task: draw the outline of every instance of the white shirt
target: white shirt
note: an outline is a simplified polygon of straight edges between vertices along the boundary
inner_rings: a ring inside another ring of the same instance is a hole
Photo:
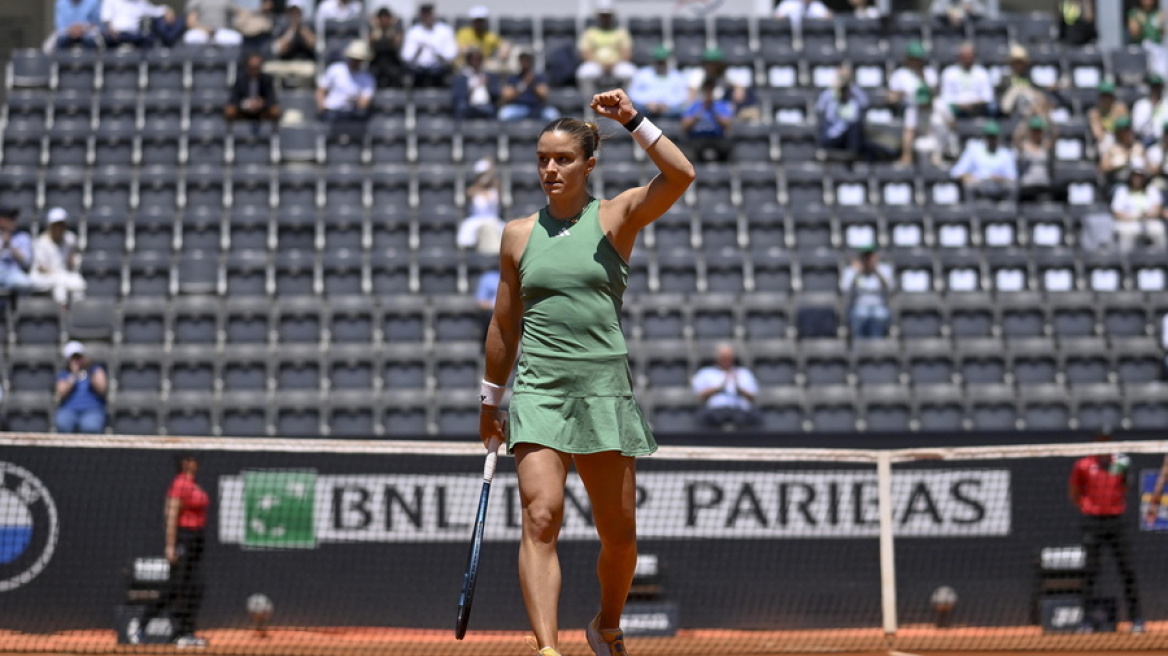
[[[49,276],[59,273],[69,271],[68,264],[68,258],[77,249],[77,234],[71,231],[65,231],[61,245],[53,241],[47,230],[35,239],[33,259],[34,270]]]
[[[1127,185],[1117,188],[1111,204],[1112,213],[1117,216],[1121,213],[1138,217],[1136,221],[1144,219],[1149,209],[1160,207],[1162,203],[1161,194],[1157,188],[1150,186],[1145,186],[1143,192],[1133,192]]]
[[[789,19],[793,26],[798,26],[804,17],[816,19],[827,19],[832,17],[830,10],[819,0],[814,0],[808,5],[802,0],[784,0],[775,8],[774,17],[781,19]]]
[[[905,66],[901,66],[894,71],[889,80],[889,89],[903,94],[902,104],[911,105],[915,103],[915,96],[923,81],[931,90],[936,88],[938,81],[936,70],[932,67],[926,66],[923,70],[923,78],[913,70]]]
[[[141,31],[143,19],[149,17],[161,17],[166,11],[165,7],[153,4],[147,0],[103,0],[101,12],[101,19],[103,23],[107,23],[112,29],[120,33],[136,33]]]
[[[423,24],[419,23],[414,25],[406,32],[401,53],[402,60],[407,64],[424,68],[435,68],[453,61],[457,55],[458,49],[454,32],[448,24],[437,20],[431,29],[427,29]]]
[[[692,383],[692,389],[696,395],[702,391],[714,387],[722,388],[707,399],[706,404],[707,408],[734,407],[745,410],[753,408],[751,402],[745,397],[740,395],[739,390],[753,396],[758,394],[758,384],[753,374],[747,369],[743,367],[736,367],[732,370],[733,374],[715,366],[710,366],[701,369],[695,374]]]
[[[317,8],[315,17],[316,31],[318,35],[324,35],[326,21],[348,21],[360,19],[364,15],[362,2],[358,0],[351,0],[345,4],[341,4],[340,0],[323,0]]]
[[[850,266],[845,269],[841,278],[841,290],[845,295],[855,291],[853,305],[882,306],[886,304],[887,294],[894,290],[896,280],[893,269],[888,263],[878,263],[874,274],[860,274]],[[882,285],[877,273],[882,276],[887,285],[886,287]]]
[[[371,74],[363,70],[353,73],[344,60],[332,64],[325,71],[318,82],[318,86],[326,90],[324,105],[326,110],[344,110],[355,109],[358,99],[365,98],[371,98],[375,90],[375,82]]]
[[[1168,163],[1165,159],[1165,150],[1160,140],[1145,151],[1145,164],[1148,169],[1148,173],[1152,175],[1163,175],[1168,172],[1164,170]]]
[[[1168,97],[1163,97],[1159,103],[1154,105],[1149,97],[1138,99],[1132,106],[1131,115],[1133,129],[1140,138],[1150,140],[1159,140],[1163,132],[1163,125],[1168,119]]]
[[[941,81],[940,97],[946,102],[952,105],[966,105],[980,103],[991,103],[994,99],[993,85],[986,69],[976,63],[967,71],[957,64],[953,64],[946,68],[942,74]]]

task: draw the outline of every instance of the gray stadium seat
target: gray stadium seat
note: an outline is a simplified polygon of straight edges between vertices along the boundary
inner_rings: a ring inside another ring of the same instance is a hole
[[[265,344],[269,341],[270,319],[270,308],[265,299],[257,303],[259,297],[243,294],[229,293],[226,299],[224,326],[224,336],[228,344]]]
[[[384,411],[383,420],[386,433],[392,436],[415,437],[426,434],[429,429],[429,421],[427,409],[431,404],[430,396],[425,390],[417,389],[392,389],[385,392],[383,399]]]
[[[273,368],[272,379],[279,396],[283,396],[286,391],[302,391],[309,390],[317,392],[321,389],[323,379],[321,350],[317,344],[293,344],[283,343],[276,352],[276,361],[272,363]]]
[[[749,358],[753,372],[762,389],[773,387],[796,385],[799,370],[797,356],[799,345],[788,339],[771,339],[761,340],[755,339],[748,342]]]
[[[168,379],[170,384],[172,400],[176,393],[200,393],[209,394],[214,391],[221,372],[218,371],[219,360],[213,346],[202,344],[191,344],[177,343],[169,350]],[[170,407],[173,409],[179,407],[172,403]]]
[[[374,292],[382,298],[382,330],[386,343],[420,343],[426,339],[429,311],[424,297],[404,294],[407,290],[403,287],[391,291],[397,295],[383,296]]]
[[[262,437],[270,434],[270,426],[267,410],[270,404],[267,393],[261,390],[234,390],[229,394],[224,394],[220,405],[219,416],[219,433],[228,436],[251,436]]]
[[[808,413],[816,431],[839,432],[850,432],[856,430],[856,423],[859,418],[858,400],[855,388],[845,385],[830,385],[816,388],[807,395]]]
[[[861,339],[853,341],[851,354],[852,360],[851,369],[854,373],[859,384],[865,387],[869,386],[898,385],[901,380],[902,364],[900,346],[894,339]]]
[[[340,390],[373,390],[379,387],[381,360],[372,345],[367,343],[333,343],[325,354],[326,362],[326,380],[330,388],[330,394]]]
[[[1127,415],[1133,429],[1148,429],[1159,430],[1168,424],[1168,387],[1162,382],[1135,383],[1125,384],[1124,389],[1125,402],[1127,407]]]
[[[897,384],[886,384],[884,385],[866,385],[861,389],[866,429],[871,432],[893,432],[902,433],[911,429],[913,413],[911,389]]]
[[[21,345],[44,344],[56,344],[60,342],[60,327],[61,309],[51,298],[35,296],[26,296],[20,300],[14,322],[16,342]]]
[[[215,407],[213,398],[210,393],[202,392],[182,391],[169,394],[165,416],[166,433],[170,435],[193,436],[209,436],[214,434],[215,426]]]
[[[1055,383],[1057,375],[1060,370],[1060,361],[1053,341],[1044,337],[1024,338],[1011,340],[1007,343],[1008,351],[1007,370],[1013,374],[1014,379],[1020,388],[1027,386]]]
[[[352,389],[334,390],[329,394],[325,424],[331,437],[348,438],[370,438],[380,433],[380,402],[379,395],[371,389]]]
[[[993,430],[1006,431],[1015,430],[1019,414],[1017,406],[1017,393],[1012,385],[986,384],[970,386],[966,390],[969,400],[969,416],[974,430]]]
[[[958,372],[956,351],[949,339],[935,338],[920,338],[905,341],[907,374],[918,391],[934,385],[945,385],[953,382],[954,375]]]
[[[1080,428],[1086,430],[1109,428],[1119,426],[1124,416],[1123,396],[1119,387],[1109,382],[1102,383],[1071,385],[1070,392],[1073,406]]]
[[[215,345],[219,339],[222,307],[219,298],[208,296],[182,296],[172,300],[170,319],[170,332],[174,344],[196,344]]]
[[[99,341],[108,342],[113,338],[114,306],[108,300],[99,298],[87,298],[74,303],[70,306],[68,333],[70,339],[76,339],[84,341]]]
[[[1100,337],[1060,338],[1060,364],[1059,368],[1068,384],[1075,385],[1106,383],[1111,381],[1112,365],[1109,350],[1105,341]]]

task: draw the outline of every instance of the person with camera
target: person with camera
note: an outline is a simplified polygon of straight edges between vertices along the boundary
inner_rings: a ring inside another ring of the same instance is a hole
[[[105,427],[107,414],[106,405],[106,396],[108,389],[108,373],[103,365],[94,363],[81,342],[74,340],[68,342],[63,349],[67,367],[58,374],[54,393],[58,404],[56,415],[56,428],[59,433],[101,433]]]

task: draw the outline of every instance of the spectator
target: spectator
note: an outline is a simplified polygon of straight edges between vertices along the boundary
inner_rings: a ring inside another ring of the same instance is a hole
[[[867,97],[863,90],[853,82],[851,68],[845,65],[840,67],[834,88],[825,89],[817,100],[815,108],[819,123],[819,143],[822,148],[845,150],[853,158],[871,161],[878,159],[882,154],[878,146],[866,138],[864,123],[865,113],[869,105]]]
[[[1024,119],[1034,116],[1046,117],[1049,113],[1049,103],[1046,93],[1032,81],[1030,74],[1031,62],[1028,51],[1021,45],[1015,44],[1009,47],[1009,75],[1003,76],[998,94],[1001,99],[1000,110],[1003,115]]]
[[[186,28],[183,39],[186,44],[197,45],[210,44],[231,46],[241,44],[243,40],[242,34],[230,27],[238,7],[232,0],[186,0]]]
[[[954,120],[946,104],[934,101],[928,84],[921,84],[914,97],[915,102],[905,109],[901,157],[898,163],[902,166],[910,166],[914,164],[917,156],[926,157],[935,166],[941,166],[943,158],[952,156],[956,149],[956,136],[953,129]]]
[[[743,122],[756,122],[762,119],[757,94],[752,85],[752,72],[740,68],[734,69],[726,68],[724,52],[720,48],[714,47],[703,51],[701,68],[693,69],[688,78],[690,92],[687,106],[700,99],[702,95],[701,88],[706,79],[716,79],[716,93],[717,97],[729,100],[734,107],[736,119]]]
[[[1146,184],[1147,177],[1141,162],[1137,162],[1131,169],[1127,183],[1118,187],[1112,199],[1111,207],[1117,244],[1120,252],[1125,253],[1134,250],[1137,240],[1142,236],[1147,237],[1154,249],[1162,251],[1168,248],[1168,237],[1163,220],[1162,197],[1159,190]]]
[[[108,373],[103,365],[94,363],[81,342],[73,340],[66,343],[62,352],[66,362],[66,368],[58,373],[55,388],[55,395],[58,406],[56,413],[56,430],[60,433],[102,433],[106,423],[106,394],[108,390]]]
[[[1058,4],[1057,17],[1059,28],[1059,38],[1064,44],[1072,46],[1079,46],[1093,43],[1097,38],[1095,22],[1094,0],[1061,0]]]
[[[1051,164],[1053,160],[1053,138],[1048,130],[1046,121],[1041,116],[1032,116],[1027,122],[1028,127],[1025,138],[1021,139],[1017,146],[1017,159],[1019,170],[1019,199],[1024,202],[1049,199],[1051,191]]]
[[[984,142],[971,140],[967,144],[955,166],[949,171],[952,177],[961,180],[968,200],[983,198],[996,201],[1007,200],[1013,197],[1016,190],[1017,180],[1017,169],[1015,157],[1010,149],[1000,147],[1000,127],[997,122],[989,121],[983,128]]]
[[[305,86],[315,77],[315,65],[317,37],[309,22],[304,19],[304,4],[306,0],[288,0],[284,14],[277,23],[273,31],[274,40],[273,50],[276,60],[265,63],[265,70],[283,79],[284,83],[293,86]]]
[[[468,15],[472,23],[459,29],[456,36],[460,60],[464,60],[468,52],[472,49],[478,49],[484,57],[484,67],[489,71],[497,74],[507,70],[510,53],[510,45],[497,34],[488,29],[489,11],[487,7],[480,5],[469,8]]]
[[[923,45],[918,41],[912,41],[907,45],[903,64],[895,70],[889,80],[889,90],[888,99],[890,104],[908,106],[912,105],[921,86],[926,85],[930,92],[936,90],[938,83],[938,77],[935,69],[931,66],[926,65],[927,55]]]
[[[258,8],[254,10],[238,6],[233,24],[242,36],[242,45],[241,49],[244,54],[256,53],[265,54],[270,53],[273,30],[276,20],[276,0],[260,0]]]
[[[877,7],[872,5],[870,0],[848,0],[852,7],[853,15],[857,18],[871,20],[878,20],[882,18],[881,10]]]
[[[849,267],[845,269],[841,278],[841,290],[846,297],[851,335],[853,339],[883,338],[887,337],[890,321],[889,301],[895,285],[895,275],[891,266],[879,261],[879,255],[875,246],[868,246],[858,250]]]
[[[32,239],[26,231],[17,230],[18,209],[13,207],[0,207],[0,288],[9,292],[18,291],[28,291],[31,287],[31,281],[28,273],[33,262],[33,246]]]
[[[486,336],[493,316],[500,276],[500,272],[495,268],[482,273],[476,286],[475,299],[479,312],[482,325],[482,336],[483,346],[485,351]]]
[[[173,22],[177,20],[174,11],[168,7],[154,4],[148,0],[103,0],[100,14],[103,25],[103,38],[107,48],[114,48],[125,45],[148,49],[153,43],[152,34],[142,29],[146,18],[157,19],[165,19]]]
[[[1130,117],[1124,116],[1115,121],[1115,134],[1107,136],[1099,145],[1099,154],[1100,158],[1099,169],[1105,178],[1105,182],[1109,188],[1126,181],[1128,175],[1133,162],[1143,162],[1145,158],[1144,147],[1135,139]]]
[[[186,29],[185,17],[168,9],[161,17],[154,18],[150,22],[150,28],[154,44],[166,48],[174,48],[183,43]]]
[[[703,405],[698,414],[698,423],[704,427],[730,429],[754,427],[761,423],[761,417],[753,405],[759,389],[756,378],[749,369],[737,365],[733,346],[723,343],[716,348],[715,365],[705,367],[697,371],[692,380],[692,390]]]
[[[1148,96],[1139,99],[1132,105],[1131,116],[1134,131],[1137,137],[1145,146],[1150,146],[1159,141],[1163,131],[1163,126],[1168,117],[1168,101],[1164,97],[1164,81],[1162,77],[1154,73],[1148,73],[1145,79],[1148,86]]]
[[[253,53],[246,56],[243,67],[237,75],[225,113],[226,120],[279,120],[281,113],[277,98],[275,84],[271,75],[263,72],[263,57],[258,53]]]
[[[88,48],[97,48],[101,30],[101,0],[56,0],[55,23],[56,45],[59,50],[77,46]]]
[[[404,72],[405,68],[401,58],[401,50],[404,34],[398,17],[387,7],[381,7],[376,13],[372,21],[368,37],[373,56],[370,70],[376,81],[378,88],[396,88],[402,86]]]
[[[817,19],[831,19],[834,15],[821,0],[783,0],[775,7],[774,18],[789,20],[794,27],[798,27],[804,18]]]
[[[577,45],[581,62],[577,69],[576,76],[579,81],[593,83],[602,77],[611,82],[628,81],[637,71],[631,60],[632,52],[632,39],[628,31],[616,23],[612,0],[597,0],[596,5],[597,24],[586,29],[581,36]]]
[[[967,21],[979,18],[987,13],[982,0],[933,0],[930,10],[935,23],[938,27],[961,30]]]
[[[333,63],[326,69],[319,82],[316,94],[317,107],[322,120],[329,122],[340,121],[363,120],[367,119],[375,88],[375,84],[371,74],[365,68],[373,56],[366,41],[357,39],[351,42],[343,52],[344,61]]]
[[[1168,140],[1168,122],[1161,125],[1161,139],[1145,150],[1145,167],[1151,180],[1150,184],[1154,185],[1162,192],[1168,189]]]
[[[409,69],[413,79],[413,87],[437,87],[446,85],[451,66],[457,55],[458,49],[453,30],[447,23],[437,20],[433,4],[422,4],[419,10],[419,21],[406,31],[401,57]]]
[[[733,106],[730,101],[717,97],[715,80],[707,79],[702,88],[703,97],[692,104],[681,119],[681,127],[686,136],[684,144],[687,156],[691,161],[714,162],[727,162],[732,154],[733,144],[727,137],[734,122],[734,113]]]
[[[1107,137],[1115,132],[1115,125],[1118,120],[1129,115],[1127,108],[1123,103],[1116,101],[1116,88],[1113,82],[1103,80],[1098,87],[1098,97],[1096,105],[1088,110],[1088,120],[1095,142],[1100,145]]]
[[[680,118],[688,105],[688,86],[685,76],[669,64],[670,51],[663,43],[653,50],[653,65],[640,68],[633,76],[629,90],[629,96],[638,110],[652,118]]]
[[[1159,8],[1157,0],[1138,0],[1138,6],[1130,9],[1127,15],[1127,28],[1130,42],[1141,45],[1148,54],[1148,69],[1161,75],[1168,74],[1168,56],[1163,45],[1164,34],[1168,25],[1168,16]]]
[[[518,55],[519,71],[508,79],[502,89],[500,101],[501,106],[498,116],[500,121],[511,121],[537,118],[549,122],[559,117],[559,111],[554,107],[547,104],[549,88],[545,75],[534,70],[534,55],[528,50],[520,50]]]
[[[454,78],[452,88],[454,116],[459,119],[494,118],[498,110],[497,104],[501,93],[499,80],[494,74],[484,70],[484,58],[480,51],[472,49],[466,53],[466,65]]]
[[[360,21],[365,17],[363,3],[359,0],[322,0],[316,9],[314,22],[317,34],[327,36],[326,27],[329,22],[342,23]]]
[[[52,208],[46,215],[46,230],[34,241],[31,281],[34,288],[41,291],[50,291],[53,298],[62,308],[68,307],[69,303],[83,298],[87,284],[79,272],[80,260],[77,234],[67,229],[68,214],[63,208]]]
[[[500,216],[500,193],[497,173],[493,161],[484,157],[476,162],[474,168],[475,178],[466,191],[468,215],[460,224],[456,240],[459,248],[474,249],[481,254],[498,255],[500,248],[504,223]]]
[[[954,115],[959,118],[966,118],[980,116],[992,116],[996,114],[996,108],[994,104],[994,91],[988,71],[982,66],[976,63],[976,51],[972,43],[966,42],[958,50],[958,62],[945,68],[942,74],[940,96],[943,102],[948,103]]]

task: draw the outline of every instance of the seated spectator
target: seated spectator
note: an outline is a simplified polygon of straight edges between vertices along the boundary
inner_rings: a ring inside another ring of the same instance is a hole
[[[1099,169],[1105,178],[1105,182],[1109,188],[1126,181],[1131,165],[1135,161],[1145,162],[1144,148],[1141,143],[1135,139],[1130,117],[1124,116],[1115,122],[1115,134],[1106,136],[1098,146],[1100,162]]]
[[[1000,146],[1000,126],[995,121],[989,121],[983,128],[984,142],[971,140],[966,145],[959,160],[950,172],[950,176],[962,182],[967,200],[975,200],[981,198],[998,201],[1013,199],[1017,185],[1017,166],[1013,152],[1009,149]]]
[[[447,23],[437,20],[433,4],[426,3],[420,6],[418,20],[406,33],[401,55],[412,76],[414,87],[436,87],[445,86],[458,51],[454,32]]]
[[[783,0],[777,4],[774,13],[774,18],[789,20],[793,26],[798,27],[804,18],[819,19],[831,19],[834,15],[821,0]]]
[[[500,101],[501,106],[497,118],[502,121],[512,121],[528,119],[539,119],[549,122],[559,117],[560,113],[556,108],[547,104],[547,98],[549,94],[549,87],[544,74],[534,71],[534,55],[528,50],[521,50],[518,55],[519,71],[508,78],[502,89]]]
[[[993,87],[989,74],[986,68],[976,63],[976,51],[972,43],[966,42],[958,50],[958,62],[945,68],[942,74],[940,96],[942,101],[948,103],[954,115],[959,118],[965,118],[983,116],[994,116],[997,112]]]
[[[49,291],[56,302],[63,308],[67,308],[71,301],[77,301],[84,297],[86,283],[80,273],[80,256],[77,234],[67,229],[68,214],[63,208],[53,208],[46,214],[46,230],[34,241],[31,277],[32,286],[39,291]]]
[[[242,36],[242,45],[241,50],[244,54],[259,53],[266,56],[270,52],[273,30],[276,23],[276,0],[260,0],[259,6],[255,10],[238,6],[233,24]]]
[[[327,23],[332,22],[342,23],[362,20],[365,14],[363,4],[360,0],[322,0],[316,8],[315,17],[315,28],[318,35],[325,36]]]
[[[1114,230],[1119,251],[1125,253],[1134,250],[1137,240],[1142,236],[1147,238],[1153,248],[1160,251],[1168,249],[1168,234],[1165,230],[1162,201],[1162,197],[1159,190],[1146,184],[1147,177],[1140,161],[1131,170],[1127,183],[1119,186],[1111,202],[1111,209],[1114,221]]]
[[[485,69],[496,74],[506,71],[510,55],[510,44],[488,29],[489,11],[487,7],[480,5],[469,8],[468,16],[471,20],[471,24],[460,28],[456,34],[456,40],[459,52],[459,60],[458,65],[462,65],[469,50],[478,49],[483,55]]]
[[[345,49],[343,53],[344,61],[334,63],[327,68],[318,83],[316,94],[317,105],[321,119],[327,122],[363,120],[367,119],[376,85],[371,75],[365,68],[373,56],[365,40],[354,40]]]
[[[31,287],[31,280],[28,273],[33,262],[33,244],[30,235],[25,231],[17,229],[18,209],[13,207],[0,207],[0,288],[9,292],[28,291]]]
[[[1032,116],[1027,122],[1028,127],[1025,138],[1021,139],[1016,148],[1019,173],[1019,200],[1025,202],[1040,200],[1050,200],[1051,188],[1051,164],[1053,160],[1053,147],[1054,141],[1047,127],[1046,121],[1040,116]]]
[[[267,61],[264,66],[264,70],[282,79],[284,83],[290,86],[305,86],[315,77],[316,35],[308,21],[304,20],[303,6],[306,0],[288,0],[284,14],[277,22],[273,32],[274,39],[272,49],[275,59]]]
[[[401,50],[404,34],[398,17],[387,7],[381,7],[374,16],[368,37],[374,57],[370,69],[375,78],[379,88],[396,88],[402,86],[405,67],[401,57]]]
[[[922,84],[915,94],[914,103],[905,109],[901,157],[898,163],[902,166],[910,166],[918,161],[917,157],[926,158],[935,166],[941,166],[943,159],[955,155],[957,143],[954,127],[954,120],[946,104],[935,101],[928,85]]]
[[[186,31],[185,16],[169,10],[160,17],[155,18],[150,21],[150,28],[154,45],[166,48],[175,48],[182,44]]]
[[[1058,23],[1060,41],[1069,46],[1079,46],[1093,43],[1097,38],[1095,22],[1094,0],[1063,0],[1058,3],[1056,19]]]
[[[906,107],[913,105],[920,87],[925,84],[931,93],[937,89],[938,79],[936,71],[933,67],[926,64],[927,54],[922,44],[918,41],[912,41],[907,45],[903,64],[895,70],[889,80],[889,102],[894,105],[902,105]]]
[[[211,44],[220,45],[240,45],[243,40],[242,34],[230,27],[238,7],[233,0],[186,0],[186,30],[182,38],[186,44],[195,45]]]
[[[961,30],[967,21],[981,17],[987,12],[982,0],[933,0],[930,11],[936,26],[956,30]]]
[[[1031,61],[1028,51],[1022,46],[1015,44],[1009,48],[1009,62],[1010,74],[1002,77],[998,92],[1000,99],[1000,110],[1002,115],[1022,119],[1028,119],[1032,116],[1045,117],[1049,115],[1049,101],[1045,91],[1033,82],[1030,75]]]
[[[737,365],[733,347],[729,344],[721,344],[716,348],[715,365],[705,367],[697,371],[692,380],[692,390],[703,405],[698,414],[698,421],[701,426],[712,428],[734,429],[754,427],[761,423],[761,417],[753,404],[760,388],[756,379],[749,369]]]
[[[482,340],[484,351],[486,338],[492,318],[497,296],[497,290],[501,276],[497,268],[483,272],[476,286],[475,299],[479,312],[482,329]]]
[[[705,162],[726,162],[731,158],[734,144],[727,138],[734,121],[734,111],[731,102],[716,96],[716,80],[707,80],[702,87],[703,97],[688,108],[681,120],[681,128],[686,137],[682,146],[691,160]]]
[[[474,168],[475,178],[466,191],[466,206],[469,213],[460,225],[456,239],[458,247],[464,249],[474,249],[480,253],[492,255],[499,253],[504,222],[501,218],[500,203],[500,193],[497,172],[492,160],[485,158],[476,162]]]
[[[1116,101],[1116,88],[1113,82],[1103,81],[1098,88],[1098,97],[1096,105],[1088,109],[1088,123],[1096,143],[1102,143],[1109,135],[1114,134],[1116,122],[1120,119],[1129,116],[1127,107],[1122,103]]]
[[[716,93],[718,97],[729,100],[734,107],[736,120],[743,122],[756,122],[761,120],[761,111],[757,93],[753,87],[752,74],[743,68],[727,69],[724,53],[719,47],[705,49],[702,56],[702,64],[700,68],[694,69],[688,74],[689,96],[687,106],[700,99],[702,95],[701,88],[706,79],[716,79]]]
[[[107,48],[114,48],[125,45],[141,48],[150,48],[153,43],[153,37],[150,32],[143,29],[146,19],[163,19],[172,23],[178,21],[175,12],[168,7],[154,4],[148,0],[103,0],[100,14],[103,27],[103,38]]]
[[[1138,0],[1138,6],[1130,8],[1127,14],[1127,29],[1130,43],[1141,45],[1148,54],[1148,70],[1162,75],[1168,74],[1168,55],[1163,44],[1165,31],[1168,27],[1168,16],[1160,8],[1157,0]]]
[[[841,290],[846,298],[851,335],[853,339],[885,338],[888,334],[890,319],[889,301],[896,281],[892,266],[879,261],[879,254],[875,246],[868,246],[858,250],[849,267],[844,270],[841,279]]]
[[[633,77],[628,92],[629,97],[640,112],[652,118],[679,118],[688,106],[688,85],[684,75],[669,64],[670,51],[665,45],[658,45],[653,52],[654,65],[641,67]]]
[[[454,117],[461,119],[494,118],[498,110],[497,104],[501,93],[499,80],[494,74],[484,70],[484,59],[481,52],[473,49],[466,53],[466,65],[454,78],[452,88]]]
[[[865,136],[865,113],[869,105],[867,97],[863,90],[853,82],[851,68],[845,65],[840,67],[834,87],[823,91],[816,102],[815,109],[819,124],[819,145],[824,148],[847,151],[852,158],[873,161],[885,155],[880,148]]]
[[[848,0],[852,7],[853,15],[857,18],[871,20],[877,20],[882,18],[882,14],[880,9],[872,4],[871,0]]]
[[[252,53],[245,58],[244,63],[237,75],[225,113],[226,120],[279,120],[281,113],[277,98],[275,84],[272,76],[262,72],[263,56],[257,53]]]
[[[1133,126],[1136,136],[1145,146],[1149,146],[1159,141],[1163,130],[1163,126],[1168,117],[1168,101],[1164,97],[1164,81],[1162,77],[1154,73],[1149,73],[1145,78],[1148,88],[1148,96],[1139,99],[1132,105],[1131,116]]]
[[[78,46],[88,48],[96,48],[101,31],[101,0],[56,0],[55,21],[56,47],[62,49]]]
[[[1149,184],[1155,186],[1163,192],[1168,190],[1168,145],[1168,121],[1161,125],[1161,139],[1146,149],[1145,154],[1145,167],[1150,180]]]
[[[94,363],[81,342],[74,340],[66,343],[61,353],[66,360],[66,368],[58,373],[55,388],[57,407],[55,419],[57,433],[100,433],[104,430],[107,416],[106,405],[106,396],[108,389],[108,373],[103,365]]]
[[[577,81],[593,83],[602,77],[611,83],[630,80],[637,70],[632,62],[632,39],[628,31],[616,23],[612,0],[597,0],[596,5],[597,24],[586,29],[580,37],[577,45],[581,62],[576,70]]]

